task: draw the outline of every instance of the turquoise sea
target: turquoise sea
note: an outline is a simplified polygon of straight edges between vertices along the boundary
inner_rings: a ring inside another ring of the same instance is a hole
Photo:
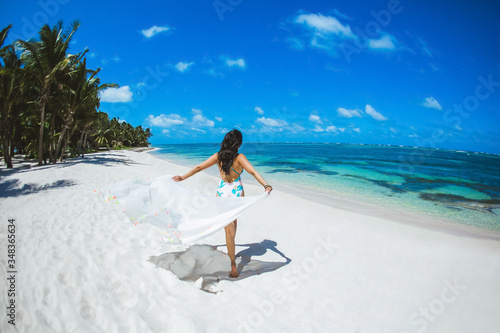
[[[400,209],[445,219],[490,230],[500,231],[500,156],[482,153],[425,148],[351,144],[275,143],[244,143],[240,149],[269,183],[280,183],[325,195],[339,196],[359,201],[369,202],[395,209]],[[219,144],[200,144],[171,144],[153,146],[159,149],[152,152],[155,156],[190,166],[194,166],[219,150]]]

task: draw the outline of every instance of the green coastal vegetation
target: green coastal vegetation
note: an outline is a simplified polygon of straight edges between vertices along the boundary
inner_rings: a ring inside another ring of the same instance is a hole
[[[88,49],[76,54],[69,53],[69,48],[72,38],[81,24],[77,20],[67,28],[63,29],[63,23],[59,22],[51,28],[45,24],[39,32],[39,39],[26,41],[18,40],[9,45],[4,45],[12,25],[3,28],[0,33],[0,123],[1,153],[8,168],[12,168],[12,157],[16,154],[21,154],[28,158],[38,159],[38,165],[60,162],[67,156],[79,156],[84,157],[85,153],[97,151],[102,147],[117,149],[149,146],[148,140],[152,135],[149,128],[137,127],[115,118],[110,119],[107,113],[99,111],[100,103],[99,93],[106,88],[119,87],[113,83],[102,83],[98,76],[100,68],[95,70],[87,68],[86,54]]]

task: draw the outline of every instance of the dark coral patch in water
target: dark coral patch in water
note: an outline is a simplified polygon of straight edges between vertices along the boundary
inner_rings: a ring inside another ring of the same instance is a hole
[[[279,160],[276,159],[263,163],[257,165],[261,166],[273,166],[278,168],[268,172],[271,173],[276,173],[280,172],[287,173],[310,172],[325,175],[334,175],[338,174],[338,172],[322,170],[317,164],[312,163],[308,164],[309,163],[292,162],[285,160]],[[289,168],[281,168],[284,166]]]
[[[267,171],[267,173],[280,173],[278,172],[287,173],[296,173],[300,172],[294,169],[275,169],[271,171]]]
[[[345,174],[344,176],[349,177],[366,180],[382,187],[388,188],[394,192],[400,193],[404,193],[409,192],[402,185],[392,184],[390,182],[382,180],[376,180],[356,175]]]
[[[458,195],[449,194],[433,193],[420,193],[419,197],[424,200],[442,203],[457,208],[462,208],[474,210],[482,212],[496,214],[493,210],[496,209],[500,209],[500,199],[476,200],[465,197]]]

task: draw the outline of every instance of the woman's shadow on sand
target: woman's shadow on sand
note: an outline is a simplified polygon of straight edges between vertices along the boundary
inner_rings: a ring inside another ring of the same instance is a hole
[[[149,260],[157,266],[171,271],[183,281],[195,282],[200,289],[209,292],[217,292],[213,290],[219,282],[224,280],[233,281],[241,280],[252,276],[274,271],[291,262],[291,259],[277,249],[277,243],[271,240],[265,240],[259,243],[245,244],[237,244],[236,246],[245,246],[247,248],[237,253],[236,258],[237,267],[240,274],[238,278],[229,278],[230,266],[228,254],[216,249],[224,245],[215,246],[203,244],[201,245],[194,245],[181,252],[175,252],[165,253],[159,256],[152,256]],[[274,252],[283,258],[286,261],[274,262],[269,262],[252,259],[253,257],[265,255],[269,251]]]

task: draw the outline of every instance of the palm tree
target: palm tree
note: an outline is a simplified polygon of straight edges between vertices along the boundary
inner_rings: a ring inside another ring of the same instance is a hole
[[[70,80],[68,86],[67,103],[63,127],[56,150],[56,157],[60,149],[63,139],[68,140],[71,135],[67,132],[71,129],[73,132],[76,128],[74,122],[79,113],[83,113],[87,110],[95,112],[99,105],[99,92],[104,89],[111,87],[119,87],[115,84],[100,84],[100,79],[95,76],[100,72],[100,68],[94,71],[86,68],[86,59],[82,59],[78,64],[74,70],[69,74]],[[60,154],[59,161],[63,160],[64,149]],[[81,59],[86,52],[86,51],[78,57]],[[87,74],[91,74],[89,78],[87,78]]]
[[[19,70],[22,65],[21,60],[18,58],[13,45],[2,46],[12,25],[10,25],[0,32],[0,57],[3,61],[3,67],[0,62],[0,132],[4,157],[5,162],[8,168],[12,168],[12,161],[11,157],[14,152],[14,147],[12,142],[15,125],[19,124],[18,119],[20,110],[18,109],[27,95],[23,95],[26,81],[23,78]]]
[[[40,115],[40,126],[38,146],[38,159],[39,165],[43,165],[43,152],[44,154],[43,144],[45,121],[45,113],[46,105],[53,96],[56,89],[61,89],[61,84],[58,79],[61,73],[65,71],[75,57],[67,54],[70,41],[80,24],[77,20],[71,25],[71,29],[69,33],[63,33],[62,20],[51,29],[48,25],[44,25],[39,32],[40,38],[40,42],[28,42],[20,40],[17,41],[24,50],[22,57],[26,65],[23,69],[33,81],[32,83],[38,92],[38,97],[37,101],[39,105]]]
[[[147,146],[151,133],[149,128],[135,127],[116,118],[110,120],[106,113],[97,111],[100,103],[99,92],[107,87],[118,87],[114,84],[101,84],[97,75],[101,69],[93,70],[87,69],[85,55],[87,51],[74,55],[68,54],[69,44],[79,25],[76,20],[67,31],[63,32],[62,21],[51,29],[46,25],[40,29],[40,41],[17,41],[11,45],[3,45],[12,24],[0,31],[0,141],[7,166],[12,167],[11,157],[15,151],[37,158],[40,166],[46,159],[44,155],[48,150],[50,161],[55,163],[57,159],[61,160],[67,147],[77,147],[80,155],[82,144],[85,149],[88,141],[94,148],[110,143],[115,146],[121,143],[127,146]],[[22,51],[21,57],[16,56],[18,50]]]
[[[0,134],[2,138],[2,149],[4,157],[4,160],[8,168],[12,168],[12,164],[9,152],[9,148],[7,140],[8,138],[8,127],[9,109],[7,105],[7,95],[9,94],[8,89],[9,91],[8,75],[5,66],[4,67],[0,61],[0,101],[2,101],[0,104],[0,115],[1,119]],[[5,63],[5,57],[10,47],[10,45],[4,47],[3,45],[5,40],[7,37],[8,32],[12,27],[12,23],[0,32],[0,56]]]
[[[147,147],[148,145],[148,141],[151,136],[153,136],[153,135],[150,130],[149,128],[146,128],[144,135],[145,140],[144,141],[144,146]]]

